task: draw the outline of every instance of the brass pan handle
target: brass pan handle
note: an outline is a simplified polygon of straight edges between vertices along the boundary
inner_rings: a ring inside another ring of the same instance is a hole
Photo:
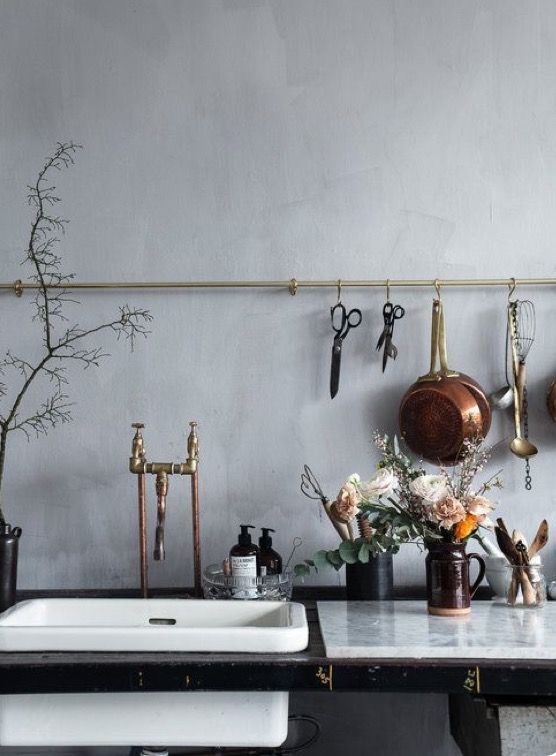
[[[445,323],[443,305],[441,301],[439,301],[439,325],[438,346],[440,362],[440,373],[442,377],[455,377],[459,376],[459,372],[450,370],[447,363],[447,349],[446,338]]]
[[[438,348],[439,326],[439,315],[440,311],[439,304],[439,300],[433,300],[431,331],[431,345],[430,368],[428,373],[418,378],[418,381],[435,381],[439,379],[436,367]]]

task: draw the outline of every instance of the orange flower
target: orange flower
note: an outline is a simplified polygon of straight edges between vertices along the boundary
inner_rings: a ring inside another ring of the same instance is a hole
[[[462,540],[469,536],[477,529],[478,523],[478,518],[472,514],[467,514],[464,519],[456,524],[454,530],[455,539]]]

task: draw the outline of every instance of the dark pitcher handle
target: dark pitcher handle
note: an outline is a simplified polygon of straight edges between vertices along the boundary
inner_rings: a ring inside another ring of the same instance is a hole
[[[473,597],[483,578],[485,574],[486,566],[485,562],[482,556],[476,553],[471,553],[467,555],[468,562],[475,558],[479,564],[479,574],[477,578],[473,584],[470,588],[470,598]]]

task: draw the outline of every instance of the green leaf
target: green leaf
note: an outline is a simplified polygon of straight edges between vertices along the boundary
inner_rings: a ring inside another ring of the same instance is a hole
[[[296,564],[294,567],[294,575],[297,577],[304,577],[310,574],[310,569],[307,565],[303,564]]]
[[[325,550],[318,550],[313,556],[313,561],[316,569],[328,567],[330,563],[327,556],[328,552]]]
[[[353,564],[358,561],[357,550],[357,546],[351,541],[343,541],[340,545],[339,550],[339,554],[343,561],[349,564]]]
[[[370,551],[368,543],[365,542],[361,544],[358,553],[358,561],[362,563],[368,563]]]
[[[332,565],[335,569],[339,569],[343,566],[344,562],[338,550],[333,550],[326,552],[327,562]]]

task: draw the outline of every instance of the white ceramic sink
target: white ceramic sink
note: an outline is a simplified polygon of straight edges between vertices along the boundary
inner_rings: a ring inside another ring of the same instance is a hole
[[[20,603],[0,614],[0,651],[161,651],[283,653],[304,650],[308,641],[308,629],[304,606],[296,603],[265,601],[219,601],[164,599],[37,599]]]
[[[0,615],[0,651],[134,651],[285,653],[303,650],[308,643],[308,629],[304,606],[294,603],[251,601],[211,601],[167,599],[39,599],[20,603]],[[274,747],[286,740],[288,720],[288,691],[140,692],[125,693],[44,694],[0,695],[0,746],[126,746],[148,744],[171,746]]]

